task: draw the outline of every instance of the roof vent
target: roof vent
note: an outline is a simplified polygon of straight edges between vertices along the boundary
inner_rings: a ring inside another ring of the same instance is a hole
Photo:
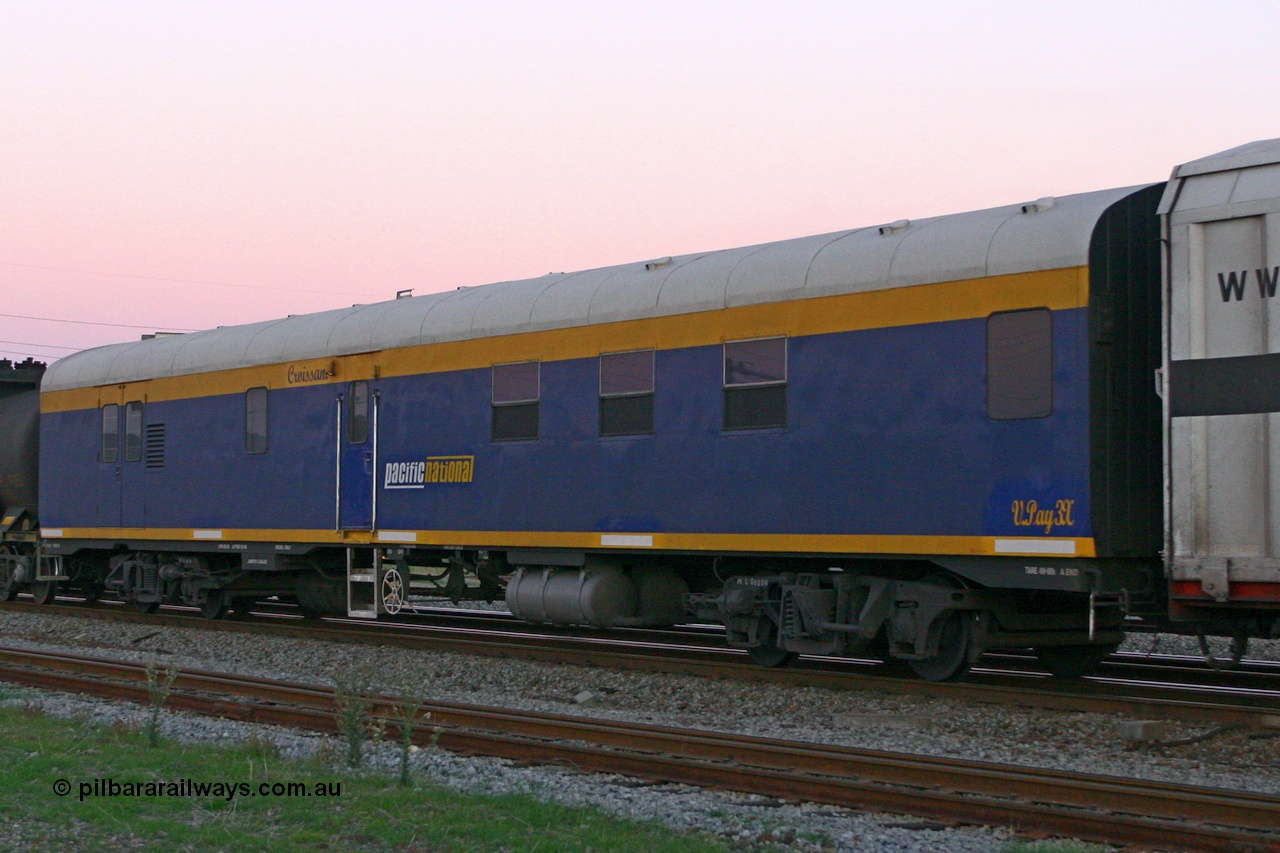
[[[409,289],[398,290],[395,297],[398,301],[400,299],[411,298],[413,294],[413,288]]]
[[[668,256],[645,263],[644,267],[646,271],[652,271],[668,265],[672,263],[672,257]]]
[[[1044,197],[1028,203],[1021,206],[1021,213],[1028,214],[1042,212],[1051,208],[1055,205],[1056,201],[1054,197]]]
[[[458,291],[462,291],[470,289],[471,289],[475,286],[469,286],[463,285],[465,286],[457,286],[456,289]]]
[[[903,231],[910,225],[910,220],[902,219],[879,227],[878,231],[881,236],[885,236]]]

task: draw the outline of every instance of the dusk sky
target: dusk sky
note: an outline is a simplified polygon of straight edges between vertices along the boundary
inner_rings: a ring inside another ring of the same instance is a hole
[[[0,357],[54,359],[80,348],[127,340],[149,331],[202,329],[387,299],[407,287],[417,293],[740,245],[1164,179],[1175,164],[1258,139],[1280,136],[1280,4],[1274,0],[1198,2],[682,2],[438,3],[220,2],[214,3],[0,2]]]

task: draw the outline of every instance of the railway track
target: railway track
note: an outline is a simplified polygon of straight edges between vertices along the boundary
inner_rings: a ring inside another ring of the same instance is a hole
[[[424,703],[414,740],[464,754],[497,756],[529,763],[566,763],[583,770],[752,793],[782,799],[922,816],[952,822],[1001,825],[1104,842],[1201,851],[1280,851],[1280,798],[1242,792],[967,761],[449,703]],[[336,730],[335,693],[323,687],[207,672],[179,672],[166,706],[216,716],[331,732]],[[102,659],[0,647],[0,680],[142,703],[149,702],[145,666]],[[377,696],[372,713],[387,719],[387,736],[395,736],[396,699]]]
[[[724,649],[724,626],[689,624],[666,628],[589,629],[572,626],[549,627],[530,624],[502,611],[472,610],[440,606],[408,609],[380,624],[419,625],[435,628],[444,627],[495,629],[502,632],[618,640],[629,644],[646,643],[714,649]],[[1167,653],[1117,652],[1101,665],[1100,676],[1218,687],[1280,688],[1280,661],[1244,660],[1230,670],[1214,670],[1206,666],[1202,657]],[[991,672],[1025,672],[1037,675],[1048,675],[1034,655],[1007,651],[996,651],[985,654],[980,669]],[[269,600],[256,603],[251,612],[258,615],[301,616],[296,606],[287,602]],[[869,659],[856,661],[866,668],[883,668],[883,661]],[[1153,678],[1147,673],[1160,673],[1162,678]]]
[[[490,627],[460,627],[338,619],[304,620],[273,607],[250,617],[213,621],[175,611],[146,615],[120,605],[102,603],[39,605],[12,601],[0,607],[46,615],[64,615],[198,629],[264,633],[280,636],[520,658],[560,664],[576,664],[847,690],[852,689],[1039,708],[1120,714],[1135,717],[1263,727],[1280,725],[1280,684],[1240,686],[1178,682],[1174,673],[1221,674],[1185,666],[1168,667],[1155,678],[1129,671],[1073,681],[1054,680],[1032,669],[1034,661],[1014,658],[1014,668],[977,667],[966,682],[940,683],[893,675],[881,663],[805,657],[787,669],[764,669],[748,662],[744,653],[711,644],[677,644],[570,635],[536,630],[523,624],[515,631]]]

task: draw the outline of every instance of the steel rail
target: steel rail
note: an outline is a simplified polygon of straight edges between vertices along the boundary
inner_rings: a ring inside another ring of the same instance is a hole
[[[994,704],[1171,719],[1199,723],[1231,723],[1252,726],[1280,726],[1280,692],[1243,693],[1209,689],[1191,690],[1124,679],[1091,679],[1065,682],[1038,675],[1022,676],[978,669],[964,682],[928,682],[916,678],[877,674],[877,667],[823,658],[802,659],[788,668],[768,669],[747,662],[745,653],[735,649],[647,644],[620,645],[617,641],[522,632],[513,635],[491,630],[409,626],[341,619],[314,621],[280,617],[210,620],[195,616],[139,613],[121,606],[46,605],[13,602],[0,604],[0,608],[50,615],[63,615],[203,630],[247,632],[326,641],[382,645],[524,659],[559,664],[574,664],[844,690],[852,689]]]
[[[422,704],[415,739],[461,753],[501,756],[528,763],[569,763],[581,769],[761,794],[786,799],[907,813],[951,821],[995,823],[1116,843],[1169,845],[1184,850],[1280,851],[1280,798],[1251,793],[843,747],[439,702]],[[182,671],[178,674],[166,706],[232,718],[336,731],[335,692],[323,687],[213,673]],[[145,704],[150,700],[145,665],[0,647],[0,679],[41,687],[93,693]],[[389,718],[388,733],[394,736],[397,699],[375,697],[373,712]]]

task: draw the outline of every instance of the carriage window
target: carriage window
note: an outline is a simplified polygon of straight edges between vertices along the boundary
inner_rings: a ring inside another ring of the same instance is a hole
[[[365,380],[351,383],[349,398],[348,439],[351,444],[363,444],[369,437],[369,395],[368,384]]]
[[[119,451],[119,406],[115,404],[109,404],[102,407],[101,436],[101,449],[100,460],[105,463],[113,463],[118,461]]]
[[[246,451],[251,454],[259,454],[267,451],[267,389],[263,387],[249,389],[246,393],[245,398],[246,405],[245,434],[245,441]]]
[[[540,362],[523,362],[513,364],[495,365],[492,370],[492,441],[534,440],[538,438],[539,428]]]
[[[787,338],[773,338],[728,342],[724,343],[724,410],[723,429],[727,431],[786,427],[787,421],[786,387],[787,377]]]
[[[996,420],[1043,418],[1051,414],[1053,402],[1052,371],[1052,327],[1050,310],[1042,308],[992,314],[987,321],[987,412],[989,417]]]
[[[599,435],[606,436],[641,435],[654,433],[653,401],[654,397],[654,350],[646,350],[600,355],[600,380]]]
[[[139,461],[142,457],[142,424],[143,406],[141,402],[135,401],[127,404],[125,408],[124,453],[125,461]]]

